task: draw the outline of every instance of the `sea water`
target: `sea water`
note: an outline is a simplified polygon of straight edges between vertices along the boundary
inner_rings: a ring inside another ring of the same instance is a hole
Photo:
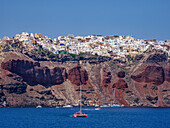
[[[93,109],[95,108],[84,108],[83,112],[89,115],[87,118],[75,118],[71,115],[78,111],[78,108],[38,108],[40,109],[34,108],[0,108],[0,128],[170,128],[170,108],[100,108],[102,109],[97,111]]]

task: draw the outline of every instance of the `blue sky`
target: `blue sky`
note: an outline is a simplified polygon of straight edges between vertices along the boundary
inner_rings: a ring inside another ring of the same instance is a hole
[[[80,35],[100,34],[103,35],[132,35],[137,38],[151,39],[155,39],[162,40],[170,39],[170,0],[0,0],[0,39],[4,36],[15,36],[15,34],[23,32],[23,31],[37,33],[35,32],[41,33],[48,36],[52,38],[62,35],[64,36],[69,34]]]

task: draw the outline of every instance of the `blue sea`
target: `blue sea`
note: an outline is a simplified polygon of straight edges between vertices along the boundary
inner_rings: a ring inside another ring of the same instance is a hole
[[[38,108],[40,109],[34,108],[0,108],[0,128],[170,128],[170,108],[100,108],[102,109],[97,111],[93,109],[95,108],[84,108],[83,111],[84,113],[88,114],[89,118],[76,118],[72,117],[72,114],[78,111],[78,108]]]

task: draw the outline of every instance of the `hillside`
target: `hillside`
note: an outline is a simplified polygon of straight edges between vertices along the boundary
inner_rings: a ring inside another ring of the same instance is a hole
[[[96,104],[100,105],[107,104],[112,104],[113,100],[121,105],[128,106],[139,106],[170,107],[170,62],[166,53],[158,51],[149,51],[138,56],[131,58],[132,57],[121,59],[114,59],[110,57],[104,57],[85,54],[81,56],[76,56],[65,54],[59,54],[59,56],[53,55],[49,55],[48,51],[27,51],[26,49],[22,49],[19,45],[15,46],[12,46],[8,44],[4,44],[3,50],[0,51],[0,101],[0,106],[2,106],[5,101],[9,107],[19,107],[36,106],[40,104],[44,106],[60,106],[68,104],[75,105],[79,103],[79,95],[80,85],[82,82],[82,103],[86,106],[92,106]],[[113,95],[115,90],[115,98]]]

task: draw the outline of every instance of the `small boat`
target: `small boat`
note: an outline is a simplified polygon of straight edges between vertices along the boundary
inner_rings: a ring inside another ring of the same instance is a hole
[[[36,106],[36,108],[43,108],[41,107],[43,106],[40,105]]]
[[[88,117],[88,115],[83,113],[80,111],[79,111],[75,113],[71,116],[74,117]]]
[[[70,105],[66,105],[62,107],[65,108],[69,108],[74,107]]]
[[[95,110],[100,110],[100,108],[95,108]]]

